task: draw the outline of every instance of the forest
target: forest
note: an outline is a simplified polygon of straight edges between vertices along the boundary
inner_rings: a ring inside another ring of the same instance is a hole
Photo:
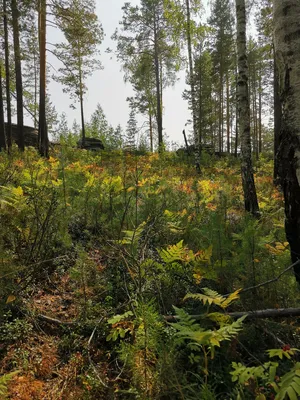
[[[0,400],[112,400],[116,399],[167,400],[297,400],[300,396],[300,130],[300,0],[143,0],[123,3],[122,17],[111,38],[116,46],[106,50],[120,67],[126,84],[132,88],[132,95],[127,98],[129,113],[126,127],[108,120],[100,103],[92,113],[87,108],[89,77],[104,66],[101,62],[105,33],[95,0],[0,0],[0,11],[0,237]],[[183,130],[184,146],[175,150],[170,144],[165,127],[165,95],[167,88],[175,86],[182,70],[186,77],[186,89],[181,94],[188,105],[190,118]],[[79,117],[70,129],[70,118],[52,103],[50,86],[55,80]],[[54,30],[59,33],[60,42],[54,42]],[[53,59],[60,65],[53,74]]]

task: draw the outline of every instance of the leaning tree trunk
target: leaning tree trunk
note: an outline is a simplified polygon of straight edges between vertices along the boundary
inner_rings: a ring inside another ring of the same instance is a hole
[[[6,148],[5,126],[4,119],[4,109],[3,96],[2,89],[3,91],[2,84],[2,65],[0,62],[0,151],[5,150]]]
[[[17,4],[17,0],[11,0],[12,18],[13,32],[14,52],[15,64],[16,86],[17,108],[17,114],[18,136],[18,146],[21,151],[24,151],[24,127],[23,104],[23,85],[22,80],[21,57],[20,45],[19,24],[19,12]]]
[[[248,67],[246,49],[246,19],[245,0],[236,0],[237,32],[237,44],[238,66],[237,98],[238,102],[238,119],[241,148],[241,168],[242,182],[244,195],[245,209],[250,212],[255,216],[258,216],[259,209],[253,173],[251,149],[250,126],[250,110],[248,84]]]
[[[197,129],[196,106],[196,100],[195,85],[194,74],[193,61],[192,52],[191,31],[191,27],[190,4],[190,0],[186,0],[186,9],[187,15],[186,32],[188,49],[189,71],[189,81],[191,89],[192,114],[193,122],[193,131],[195,146],[195,164],[197,172],[200,173],[201,171],[200,165],[201,147],[201,139],[199,133]]]
[[[4,37],[5,59],[5,71],[6,79],[5,77],[6,91],[6,107],[7,115],[6,134],[6,138],[7,142],[8,152],[10,152],[12,145],[12,123],[11,104],[10,83],[10,79],[9,50],[8,27],[7,9],[7,5],[6,0],[3,0],[3,17]]]
[[[41,155],[48,158],[49,154],[49,145],[47,128],[46,115],[46,0],[40,0],[39,11],[39,33],[40,55],[40,90],[39,113],[39,150]]]
[[[285,222],[285,227],[287,239],[290,245],[292,261],[295,262],[300,259],[300,4],[299,0],[274,0],[274,39],[276,63],[278,68],[281,105],[282,114],[279,146],[277,151],[278,171],[281,186],[284,192],[286,221]],[[300,267],[298,264],[294,269],[296,279],[300,284]]]

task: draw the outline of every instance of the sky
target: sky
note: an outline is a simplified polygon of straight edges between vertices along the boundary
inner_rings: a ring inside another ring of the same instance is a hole
[[[104,51],[108,48],[115,48],[116,44],[110,39],[122,17],[122,10],[125,0],[96,0],[98,17],[104,29],[105,37],[100,47],[101,54],[100,58],[104,69],[95,72],[88,80],[87,83],[88,91],[85,97],[85,113],[87,121],[96,108],[98,102],[100,103],[103,109],[109,123],[115,127],[119,124],[125,129],[129,114],[129,108],[125,98],[132,95],[132,89],[130,84],[125,84],[123,78],[123,74],[121,70],[121,65],[113,54],[109,54]],[[183,137],[182,132],[186,123],[191,117],[187,102],[183,100],[182,95],[183,91],[187,87],[185,83],[185,71],[181,71],[178,75],[179,79],[175,86],[165,89],[163,97],[164,107],[164,135],[168,135],[168,141],[183,144]],[[70,127],[75,119],[80,122],[79,104],[75,110],[70,109],[69,105],[70,103],[68,95],[63,93],[61,85],[51,81],[49,88],[51,99],[59,114],[66,113]],[[54,43],[61,39],[55,30],[49,30],[47,41]],[[49,52],[48,61],[52,65],[51,69],[53,74],[59,66]],[[131,4],[138,4],[139,0],[131,0]],[[140,117],[138,120],[140,127],[143,121]]]

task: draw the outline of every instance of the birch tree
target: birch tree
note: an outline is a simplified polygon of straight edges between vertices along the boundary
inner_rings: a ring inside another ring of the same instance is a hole
[[[237,97],[238,103],[238,117],[239,131],[241,143],[241,171],[244,196],[245,209],[254,215],[258,215],[259,209],[254,179],[252,163],[250,127],[250,108],[249,101],[248,78],[248,68],[246,48],[246,17],[245,0],[236,0],[237,33],[237,45],[238,67]]]
[[[299,0],[274,0],[274,41],[276,61],[276,65],[278,69],[279,85],[282,115],[281,124],[281,130],[278,149],[276,156],[278,161],[278,170],[281,186],[283,190],[285,201],[285,212],[286,218],[285,227],[287,239],[290,245],[292,261],[295,262],[300,259],[300,4]],[[300,267],[298,264],[294,269],[296,279],[300,284]]]

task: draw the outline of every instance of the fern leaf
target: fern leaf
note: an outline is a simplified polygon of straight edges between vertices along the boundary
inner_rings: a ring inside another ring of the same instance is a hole
[[[8,391],[7,387],[9,383],[13,378],[13,377],[19,373],[19,371],[16,371],[0,376],[0,398],[2,399],[6,399],[7,397],[7,391]]]
[[[184,300],[188,299],[192,299],[202,301],[204,305],[207,304],[211,305],[214,304],[224,309],[225,309],[234,301],[239,298],[239,293],[241,289],[239,289],[236,291],[232,293],[227,297],[221,295],[217,292],[208,288],[204,288],[202,289],[204,293],[205,294],[187,294],[184,299]]]
[[[183,240],[181,240],[181,241],[174,245],[170,245],[167,249],[164,249],[158,250],[158,252],[163,261],[168,264],[172,263],[176,261],[180,261],[186,263],[190,262],[195,259],[193,252],[183,245]]]
[[[185,310],[173,306],[174,310],[175,310],[176,316],[179,320],[180,321],[176,323],[172,323],[172,327],[176,329],[180,332],[194,331],[201,328],[200,327],[198,323],[197,325],[195,318],[194,320]]]
[[[280,385],[280,389],[275,398],[275,400],[285,400],[287,397],[291,400],[296,400],[299,398],[300,394],[300,363],[297,363],[294,368],[283,376]]]

